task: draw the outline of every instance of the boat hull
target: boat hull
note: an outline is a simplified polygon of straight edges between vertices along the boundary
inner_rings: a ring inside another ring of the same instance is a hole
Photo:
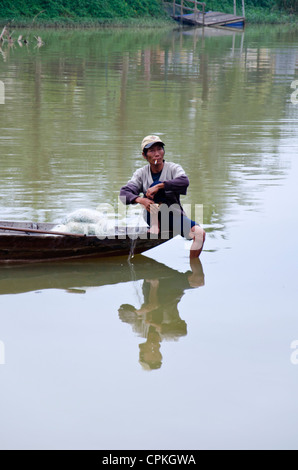
[[[17,262],[33,262],[55,260],[117,256],[133,254],[138,254],[163,243],[173,236],[168,233],[166,238],[164,234],[154,235],[147,233],[147,229],[137,234],[137,233],[127,229],[123,232],[116,235],[104,238],[100,238],[96,236],[58,235],[54,235],[42,233],[26,233],[26,229],[49,231],[54,227],[54,224],[14,223],[0,221],[1,226],[13,228],[17,229],[24,228],[24,232],[15,232],[9,228],[0,230],[0,263]]]

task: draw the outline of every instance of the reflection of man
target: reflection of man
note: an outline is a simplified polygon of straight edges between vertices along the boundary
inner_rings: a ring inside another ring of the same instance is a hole
[[[146,339],[145,343],[140,344],[139,361],[144,368],[151,369],[157,369],[161,367],[162,361],[162,356],[160,350],[160,344],[163,339],[176,339],[187,334],[187,325],[180,317],[178,309],[178,305],[186,289],[203,286],[204,284],[204,274],[200,260],[198,258],[190,260],[191,272],[181,273],[170,269],[170,275],[156,279],[144,279],[143,284],[143,289],[144,301],[139,310],[128,304],[122,305],[119,309],[119,317],[123,322],[131,324],[135,332]]]

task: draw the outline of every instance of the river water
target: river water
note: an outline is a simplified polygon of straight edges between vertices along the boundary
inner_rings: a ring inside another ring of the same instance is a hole
[[[217,30],[125,29],[16,31],[14,45],[2,44],[0,59],[0,138],[1,170],[0,207],[2,220],[60,222],[66,214],[80,208],[96,209],[102,203],[117,211],[119,188],[127,182],[134,170],[145,164],[139,149],[143,136],[154,132],[166,142],[166,159],[181,164],[190,177],[190,187],[183,201],[208,233],[201,260],[189,264],[189,242],[179,237],[142,255],[93,261],[0,267],[0,449],[297,449],[298,373],[297,263],[298,99],[298,31],[287,27],[247,27],[244,33]],[[17,42],[18,33],[30,41],[27,45]],[[38,48],[37,35],[45,42]]]

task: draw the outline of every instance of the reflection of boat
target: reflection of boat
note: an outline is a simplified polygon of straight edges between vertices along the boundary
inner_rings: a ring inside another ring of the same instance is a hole
[[[140,256],[133,257],[133,263],[128,262],[125,258],[118,257],[88,260],[74,260],[52,263],[17,264],[2,265],[0,268],[0,294],[14,294],[49,289],[61,289],[84,293],[86,287],[96,287],[151,278],[169,278],[181,274],[167,266],[145,256]],[[198,259],[193,262],[195,267],[201,265]]]
[[[234,28],[230,28],[225,26],[223,27],[217,26],[219,27],[207,28],[190,28],[192,27],[186,28],[187,27],[183,28],[184,29],[178,32],[181,33],[185,36],[191,36],[197,38],[206,38],[221,37],[232,36],[236,34],[239,35],[243,35],[244,31],[240,29]]]
[[[114,235],[110,235],[107,237],[100,237],[92,235],[65,234],[51,231],[55,225],[50,223],[6,222],[0,222],[0,262],[46,261],[72,258],[118,256],[123,255],[127,255],[132,252],[136,254],[140,253],[163,243],[172,236],[171,232],[164,234],[154,235],[147,233],[147,228],[140,228],[138,232],[133,228],[125,228],[121,229]]]
[[[140,308],[127,304],[121,304],[121,298],[119,298],[119,318],[122,322],[130,325],[135,333],[146,340],[139,345],[139,360],[143,368],[152,369],[160,368],[162,363],[161,344],[163,340],[176,340],[187,334],[187,324],[180,316],[178,305],[186,290],[204,285],[204,275],[201,263],[198,258],[190,260],[190,270],[185,273],[179,272],[146,256],[139,255],[133,258],[133,263],[119,257],[96,260],[74,260],[52,263],[15,264],[1,265],[0,270],[0,295],[21,293],[51,289],[62,289],[72,293],[85,294],[88,288],[129,282],[142,281],[143,302]],[[137,298],[138,302],[140,298],[138,294]]]

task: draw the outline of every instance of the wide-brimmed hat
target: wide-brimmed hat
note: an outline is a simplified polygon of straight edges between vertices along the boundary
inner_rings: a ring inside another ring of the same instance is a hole
[[[142,142],[141,145],[142,152],[145,150],[143,149],[148,149],[153,145],[157,143],[158,143],[164,146],[165,145],[164,143],[158,136],[154,135],[149,135],[145,137]]]

